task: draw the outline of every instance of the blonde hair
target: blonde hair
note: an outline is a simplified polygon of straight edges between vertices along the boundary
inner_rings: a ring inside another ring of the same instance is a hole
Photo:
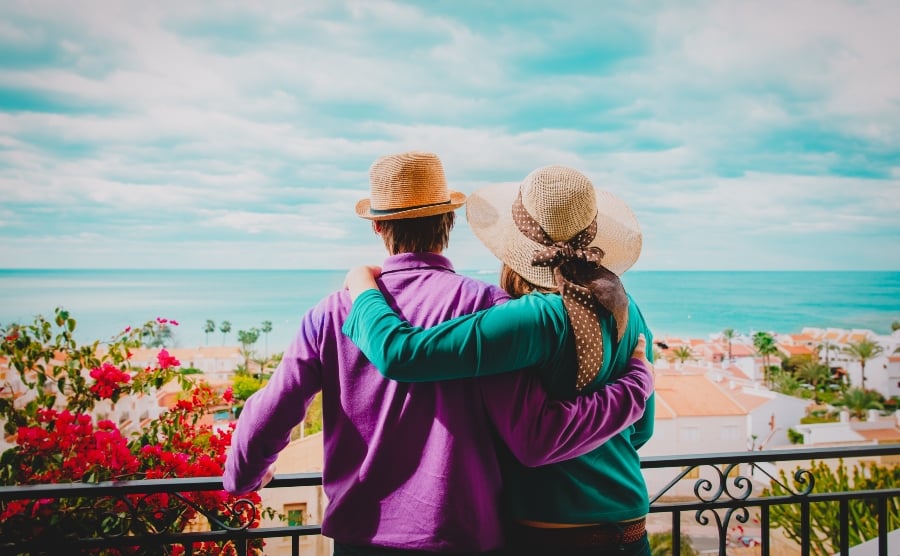
[[[557,288],[545,288],[534,284],[528,281],[517,272],[505,263],[503,263],[500,271],[499,286],[507,292],[511,297],[516,298],[537,291],[547,293],[559,292]]]

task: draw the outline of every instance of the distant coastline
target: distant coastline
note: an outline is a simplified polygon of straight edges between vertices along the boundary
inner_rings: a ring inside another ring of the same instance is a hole
[[[31,321],[36,314],[52,315],[55,306],[64,306],[78,321],[77,337],[82,341],[105,340],[125,327],[164,317],[180,321],[174,335],[177,346],[206,346],[205,321],[211,319],[219,326],[224,319],[230,321],[233,330],[227,335],[217,332],[209,335],[209,345],[236,344],[236,331],[260,326],[263,321],[272,321],[273,329],[267,338],[269,352],[282,351],[292,339],[303,313],[325,296],[341,288],[345,270],[56,270],[0,269],[0,324]],[[623,280],[655,334],[689,338],[706,338],[730,327],[742,335],[761,330],[779,333],[798,333],[805,327],[873,330],[876,334],[889,334],[892,321],[900,320],[900,271],[670,271],[638,270],[625,273]],[[495,283],[497,272],[491,268],[458,271],[474,278]]]

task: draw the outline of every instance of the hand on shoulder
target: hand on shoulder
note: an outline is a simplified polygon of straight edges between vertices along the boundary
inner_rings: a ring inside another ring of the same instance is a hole
[[[381,273],[381,267],[376,265],[361,265],[351,269],[347,274],[344,281],[344,286],[348,291],[350,296],[352,302],[364,291],[370,289],[379,289],[375,280]]]

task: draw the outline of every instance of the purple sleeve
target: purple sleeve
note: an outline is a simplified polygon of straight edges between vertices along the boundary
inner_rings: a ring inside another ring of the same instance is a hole
[[[491,376],[481,379],[482,392],[484,403],[498,433],[518,460],[525,466],[532,467],[554,463],[582,455],[593,450],[638,420],[643,413],[653,389],[652,373],[642,361],[632,357],[629,362],[628,370],[623,376],[594,393],[576,397],[572,400],[551,400],[535,373],[525,371]]]
[[[225,465],[223,484],[225,490],[233,494],[242,494],[258,489],[265,472],[277,458],[279,453],[290,441],[291,430],[302,421],[309,405],[316,394],[321,388],[321,377],[315,331],[319,327],[314,324],[313,317],[315,313],[311,311],[304,316],[300,329],[295,339],[284,355],[280,364],[266,385],[247,399],[239,417]]]

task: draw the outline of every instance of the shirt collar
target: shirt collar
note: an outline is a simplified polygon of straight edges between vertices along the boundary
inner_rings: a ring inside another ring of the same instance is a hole
[[[454,272],[454,268],[450,260],[442,255],[434,253],[403,253],[389,257],[382,263],[382,272],[420,269],[424,268],[439,269]]]

